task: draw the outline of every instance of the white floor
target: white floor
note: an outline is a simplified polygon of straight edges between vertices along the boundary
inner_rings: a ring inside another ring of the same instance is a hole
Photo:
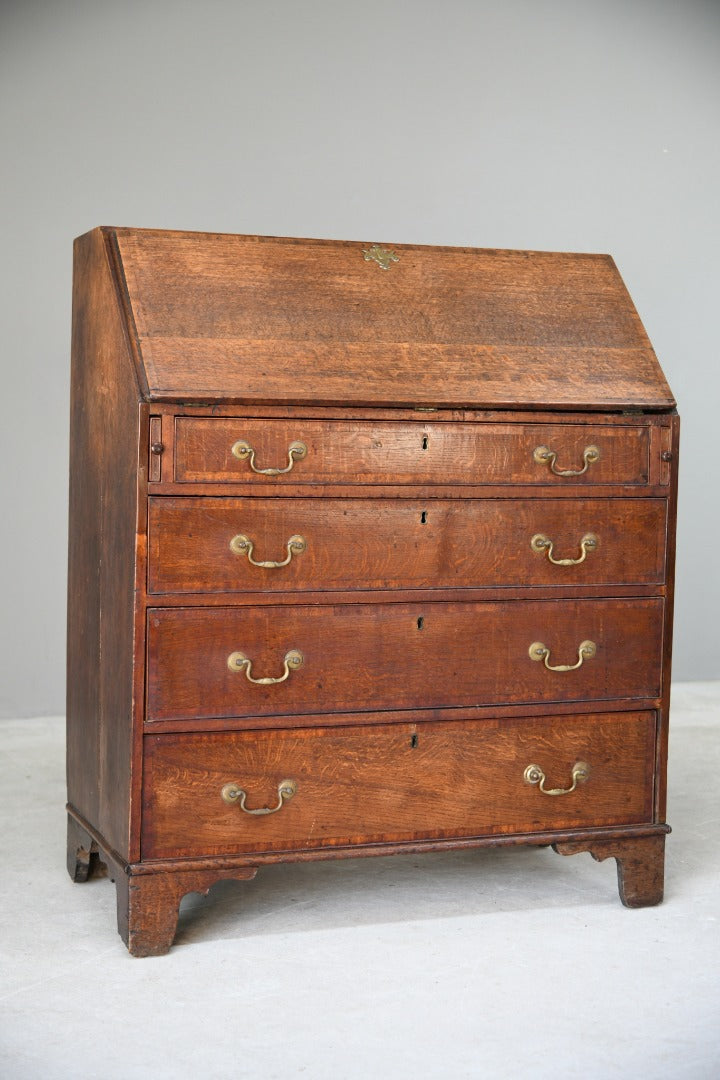
[[[715,1080],[720,1074],[720,722],[720,682],[676,686],[669,777],[669,819],[675,830],[667,842],[666,901],[659,908],[627,910],[618,901],[614,859],[598,865],[587,855],[563,858],[549,850],[507,849],[270,867],[250,883],[221,882],[208,896],[184,899],[176,945],[163,959],[130,959],[115,930],[114,888],[106,879],[73,886],[65,871],[63,723],[57,718],[0,722],[4,846],[0,887],[0,1075],[4,1078],[131,1080],[136,1077],[275,1080],[475,1078],[619,1078]]]

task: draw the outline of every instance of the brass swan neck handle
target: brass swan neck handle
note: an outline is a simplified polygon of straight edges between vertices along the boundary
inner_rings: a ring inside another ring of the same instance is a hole
[[[590,769],[588,764],[584,762],[577,762],[573,767],[571,775],[572,785],[568,788],[553,788],[548,790],[545,786],[546,776],[540,766],[533,764],[528,765],[524,772],[524,781],[529,784],[537,784],[542,793],[549,796],[557,796],[569,794],[576,790],[578,784],[586,782],[590,774]]]
[[[299,533],[290,537],[285,545],[287,554],[285,559],[278,561],[267,560],[261,561],[253,559],[254,543],[245,534],[237,534],[230,542],[229,547],[235,554],[246,555],[249,563],[255,567],[266,568],[280,568],[288,565],[294,555],[298,555],[305,551],[307,546],[305,539]]]
[[[232,455],[242,461],[248,460],[251,470],[258,474],[276,476],[288,473],[292,470],[295,460],[304,458],[307,454],[307,445],[299,440],[292,441],[288,448],[288,464],[283,468],[258,468],[255,463],[256,450],[245,440],[237,440],[231,448]]]
[[[557,453],[544,446],[537,446],[533,453],[533,460],[540,464],[547,464],[554,475],[561,477],[569,477],[580,476],[586,473],[590,464],[597,462],[600,458],[600,451],[596,445],[588,445],[583,452],[583,466],[578,469],[561,469],[557,467]]]
[[[278,786],[278,802],[276,806],[251,809],[246,806],[247,792],[237,783],[228,783],[222,788],[221,795],[223,801],[230,805],[237,804],[244,813],[255,816],[263,816],[275,813],[282,809],[284,802],[292,798],[295,794],[298,786],[296,780],[281,780]]]
[[[531,644],[528,651],[531,659],[535,661],[543,661],[546,668],[551,671],[558,672],[568,672],[578,669],[586,659],[592,659],[596,654],[598,648],[592,640],[585,640],[578,646],[578,659],[576,663],[568,665],[553,665],[549,664],[550,650],[543,642],[535,642]]]
[[[562,558],[558,559],[553,556],[554,542],[547,535],[537,533],[530,540],[531,549],[537,553],[546,553],[549,561],[555,566],[570,566],[579,565],[584,562],[589,552],[595,551],[599,545],[598,537],[592,533],[587,533],[580,539],[580,555],[576,558]]]
[[[292,670],[296,670],[303,665],[303,654],[298,650],[291,650],[285,654],[283,674],[278,677],[270,677],[254,678],[251,673],[253,662],[243,653],[239,651],[234,652],[228,657],[227,666],[233,672],[244,672],[249,682],[258,685],[270,685],[282,683],[287,680]]]

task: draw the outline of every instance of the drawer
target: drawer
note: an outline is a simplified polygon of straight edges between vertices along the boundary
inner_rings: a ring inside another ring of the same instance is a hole
[[[256,420],[180,417],[176,418],[174,479],[178,482],[271,483],[278,488],[300,484],[491,485],[529,484],[562,487],[619,484],[642,485],[648,482],[649,452],[649,428],[642,426],[575,424],[510,424],[291,420]]]
[[[652,821],[655,713],[639,712],[575,716],[366,726],[356,728],[150,736],[145,738],[142,858],[147,859],[387,843],[636,824]],[[551,797],[539,789],[572,788],[574,770],[578,781],[574,791]],[[540,783],[526,780],[526,770],[534,764],[545,776]],[[285,799],[278,793],[283,781],[290,781],[291,798]],[[252,814],[245,811],[279,807],[276,813]],[[579,763],[587,766],[586,780],[574,769]],[[241,809],[237,788],[245,792],[245,810]]]
[[[151,609],[148,618],[148,720],[195,720],[214,717],[250,717],[514,703],[657,697],[660,689],[663,601],[659,599],[585,600],[462,603],[318,605]],[[595,656],[579,655],[582,642],[594,642]],[[549,651],[530,655],[531,645],[543,644]],[[549,670],[553,666],[575,666],[573,670]]]
[[[666,501],[658,499],[431,500],[254,498],[158,497],[149,500],[149,555],[148,588],[151,593],[424,588],[538,585],[660,584],[664,573]]]

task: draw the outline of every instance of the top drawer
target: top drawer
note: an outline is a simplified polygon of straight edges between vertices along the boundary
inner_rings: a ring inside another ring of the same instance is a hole
[[[174,481],[178,482],[233,483],[270,483],[277,486],[345,484],[444,485],[548,485],[555,488],[602,485],[643,485],[648,483],[649,435],[648,427],[571,424],[525,424],[401,422],[394,421],[252,420],[217,418],[177,417],[176,422]]]

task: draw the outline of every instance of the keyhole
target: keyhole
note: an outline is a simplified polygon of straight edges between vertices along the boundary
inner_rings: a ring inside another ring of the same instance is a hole
[[[417,748],[419,740],[417,733],[411,734],[410,744],[412,748]]]
[[[427,450],[428,446],[428,436],[424,434],[422,441],[422,448],[423,450]]]
[[[427,521],[427,513],[428,512],[425,511],[421,512],[421,517],[420,519],[422,524],[425,524]]]
[[[420,616],[417,620],[417,628],[421,631],[424,627],[424,617]]]

